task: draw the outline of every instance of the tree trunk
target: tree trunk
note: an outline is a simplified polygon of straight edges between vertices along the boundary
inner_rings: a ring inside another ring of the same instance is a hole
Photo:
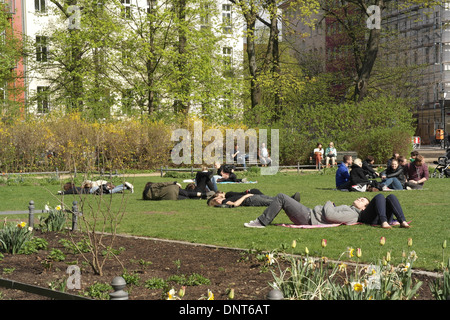
[[[357,80],[355,87],[355,101],[361,101],[367,96],[368,86],[368,82],[371,75],[372,70],[376,60],[378,52],[380,37],[380,29],[371,29],[369,37],[367,44],[365,55],[361,67],[358,71],[358,75]]]

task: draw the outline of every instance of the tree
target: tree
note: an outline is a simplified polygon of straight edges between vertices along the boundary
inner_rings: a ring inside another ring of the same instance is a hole
[[[280,117],[282,113],[283,103],[281,86],[284,81],[280,81],[284,71],[281,68],[279,39],[280,35],[279,24],[282,14],[278,7],[283,4],[285,8],[295,8],[299,11],[302,18],[309,17],[316,12],[318,5],[317,1],[313,0],[294,0],[290,1],[270,0],[259,1],[247,0],[229,0],[238,8],[240,13],[244,19],[246,25],[247,53],[248,66],[250,82],[250,98],[251,102],[250,115],[258,125],[261,120],[259,114],[258,107],[261,102],[261,79],[265,82],[270,78],[273,86],[276,90],[272,91],[274,101],[273,105],[273,121],[277,121]],[[258,46],[256,40],[257,33],[256,22],[261,22],[269,31],[266,47],[262,58],[258,65]]]
[[[321,5],[321,9],[324,13],[326,17],[331,17],[342,26],[348,37],[352,54],[355,71],[354,88],[352,98],[355,101],[361,101],[367,96],[369,87],[369,81],[378,56],[382,35],[382,29],[378,27],[365,28],[367,19],[372,19],[375,11],[369,9],[374,8],[373,6],[379,10],[379,15],[374,19],[381,19],[387,4],[392,2],[405,9],[415,6],[427,7],[441,4],[435,0],[414,0],[405,2],[394,0],[356,0],[340,1],[337,3],[333,0],[322,0]]]

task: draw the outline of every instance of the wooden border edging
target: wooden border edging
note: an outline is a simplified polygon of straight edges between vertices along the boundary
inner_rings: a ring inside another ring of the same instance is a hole
[[[58,291],[53,290],[33,285],[23,283],[12,280],[4,279],[0,278],[0,286],[5,288],[10,289],[20,290],[25,292],[47,297],[52,299],[61,300],[92,300],[92,299],[85,297],[80,296]]]

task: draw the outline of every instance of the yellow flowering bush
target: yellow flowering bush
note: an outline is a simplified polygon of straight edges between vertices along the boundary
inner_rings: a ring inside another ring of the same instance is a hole
[[[0,168],[2,172],[43,171],[72,171],[76,168],[79,171],[119,170],[134,169],[155,169],[162,165],[167,165],[170,159],[169,152],[173,144],[170,140],[172,127],[161,121],[155,121],[145,118],[139,118],[117,121],[112,120],[92,122],[84,120],[80,113],[74,113],[62,115],[54,113],[43,118],[35,117],[31,115],[25,120],[7,124],[0,122]]]

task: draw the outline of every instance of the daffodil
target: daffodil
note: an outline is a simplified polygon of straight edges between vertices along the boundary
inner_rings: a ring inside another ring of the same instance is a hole
[[[345,263],[341,263],[340,265],[339,263],[338,270],[342,272],[346,270],[347,269],[347,265]]]
[[[416,261],[418,257],[415,251],[413,250],[410,252],[409,259],[414,262],[415,261]]]
[[[167,294],[168,298],[167,296],[167,300],[174,300],[176,299],[175,295],[176,293],[174,289],[172,288]]]
[[[359,282],[353,282],[351,283],[352,289],[356,292],[364,292],[364,284]]]
[[[268,260],[268,264],[271,265],[273,264],[275,259],[274,260],[273,254],[266,254],[267,260]]]
[[[354,249],[350,247],[348,249],[348,254],[351,259],[354,255]]]
[[[63,208],[59,205],[54,208],[59,211]]]
[[[26,224],[25,222],[19,222],[21,223],[17,224],[17,227],[22,229],[23,228],[27,225]]]
[[[401,269],[403,272],[407,272],[408,271],[410,267],[410,263],[406,263],[406,265]]]
[[[208,300],[214,300],[214,296],[213,292],[208,289],[207,301]]]

